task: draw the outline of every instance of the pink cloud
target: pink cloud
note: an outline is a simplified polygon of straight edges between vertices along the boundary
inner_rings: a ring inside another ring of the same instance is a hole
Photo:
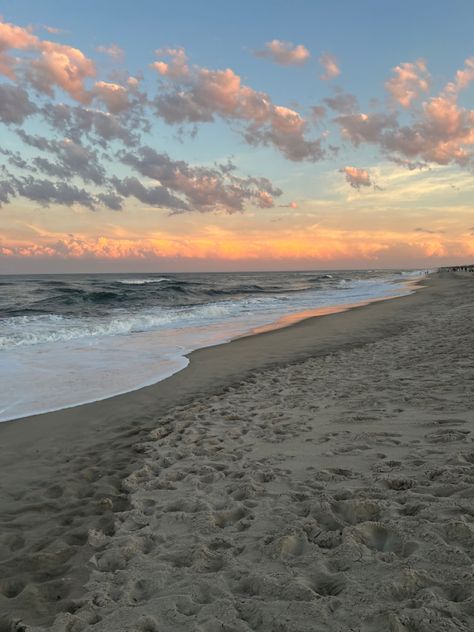
[[[430,84],[430,76],[427,70],[425,61],[421,59],[413,63],[402,63],[393,69],[395,76],[385,83],[385,87],[395,101],[405,108],[410,107],[412,101],[420,96],[424,92],[428,91]]]
[[[30,29],[20,27],[0,21],[0,72],[11,78],[15,78],[15,70],[18,66],[26,68],[26,75],[33,86],[40,92],[52,95],[54,86],[59,86],[73,98],[78,101],[85,103],[90,102],[90,97],[84,85],[85,79],[95,76],[95,68],[94,63],[76,48],[47,40],[43,40],[32,34]],[[31,59],[20,59],[9,54],[11,50],[21,50],[38,52],[38,56]]]
[[[11,49],[26,50],[34,48],[38,45],[39,41],[38,37],[33,34],[30,29],[23,28],[18,26],[0,21],[0,72],[6,76],[13,79],[15,76],[14,68],[17,60],[8,53]]]
[[[160,61],[154,61],[151,65],[154,69],[158,71],[160,75],[168,77],[171,79],[180,79],[186,77],[191,73],[187,63],[187,57],[183,48],[162,48],[156,50],[155,53],[158,56],[170,58],[168,62]]]
[[[337,117],[335,121],[340,124],[342,136],[348,139],[357,146],[363,143],[372,143],[379,146],[393,161],[404,162],[410,167],[426,163],[435,163],[443,165],[454,163],[464,166],[472,163],[474,139],[474,111],[459,105],[457,100],[459,91],[467,87],[474,78],[474,58],[468,58],[463,69],[458,71],[453,82],[448,83],[439,94],[426,100],[414,114],[414,122],[410,125],[400,125],[396,113],[353,113]],[[414,85],[409,90],[405,82],[401,82],[391,86],[394,95],[404,104],[409,105],[416,91]],[[398,80],[403,75],[398,72]],[[409,74],[406,68],[405,78]]]
[[[350,184],[351,187],[358,189],[362,187],[368,187],[372,186],[371,176],[367,170],[351,166],[346,166],[341,169],[339,173],[344,173],[346,181]]]
[[[268,95],[243,84],[240,76],[231,69],[216,70],[200,67],[189,68],[183,49],[166,50],[172,60],[168,62],[155,62],[153,66],[161,76],[166,77],[171,84],[168,92],[158,94],[154,102],[157,114],[169,124],[207,122],[212,122],[216,115],[228,120],[237,120],[244,123],[243,136],[251,144],[272,145],[278,149],[288,158],[295,161],[321,159],[323,152],[319,139],[312,140],[307,138],[308,121],[291,108],[274,104]]]
[[[339,67],[338,62],[334,55],[330,53],[323,53],[318,60],[320,64],[324,70],[324,74],[319,77],[323,80],[330,80],[340,75],[341,71]]]
[[[444,93],[447,94],[456,95],[460,91],[468,87],[471,82],[474,81],[474,57],[470,57],[465,60],[464,64],[464,68],[456,72],[455,80],[449,83],[445,86]]]
[[[286,66],[303,65],[310,59],[310,51],[304,45],[295,45],[290,42],[275,39],[266,43],[264,49],[255,52],[255,56],[263,58],[268,58],[280,65]]]
[[[39,48],[40,52],[40,57],[31,61],[27,73],[32,84],[37,90],[46,94],[53,95],[53,86],[59,86],[74,99],[83,103],[89,103],[90,95],[84,85],[84,81],[88,78],[95,76],[95,64],[78,49],[65,45],[42,40]]]

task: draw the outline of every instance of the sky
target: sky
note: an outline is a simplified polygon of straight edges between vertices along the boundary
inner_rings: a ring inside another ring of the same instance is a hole
[[[0,2],[0,273],[263,270],[413,268],[468,263],[474,261],[474,4],[471,0],[322,2],[309,0],[247,2],[187,1],[172,3],[147,0],[124,1],[15,0]]]

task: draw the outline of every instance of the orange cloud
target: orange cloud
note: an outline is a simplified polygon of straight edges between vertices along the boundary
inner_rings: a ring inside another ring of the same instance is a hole
[[[52,257],[112,259],[135,259],[152,260],[164,258],[180,258],[190,260],[217,260],[237,262],[241,260],[270,260],[285,262],[308,260],[329,264],[334,261],[355,260],[377,262],[381,255],[388,256],[402,252],[409,252],[412,256],[429,258],[468,256],[474,254],[474,238],[467,233],[455,239],[445,239],[440,235],[378,231],[349,231],[325,228],[314,225],[304,230],[281,229],[277,234],[252,231],[244,234],[222,229],[216,226],[209,226],[190,236],[177,235],[161,232],[144,237],[136,236],[128,238],[122,234],[93,237],[82,235],[55,235],[50,233],[39,235],[39,243],[0,240],[0,254],[6,257],[18,256],[29,257]]]

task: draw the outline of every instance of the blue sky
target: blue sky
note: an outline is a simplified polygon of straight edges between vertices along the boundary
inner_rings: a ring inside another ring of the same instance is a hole
[[[13,166],[11,155],[6,166],[14,191],[3,209],[5,222],[0,237],[0,270],[28,269],[33,251],[42,265],[56,269],[72,256],[76,266],[111,265],[106,252],[97,248],[98,239],[113,241],[110,252],[121,252],[119,265],[142,257],[148,270],[163,265],[187,268],[197,258],[203,266],[231,257],[235,265],[298,266],[298,258],[325,267],[359,261],[362,267],[398,264],[404,256],[408,262],[446,262],[474,254],[471,233],[472,160],[470,154],[474,81],[448,91],[457,71],[470,72],[473,47],[474,6],[472,2],[385,2],[366,0],[359,2],[201,2],[101,1],[17,0],[0,6],[4,22],[29,31],[41,41],[21,50],[22,66],[15,77],[7,76],[4,85],[25,88],[32,103],[43,109],[63,102],[68,108],[101,109],[111,118],[126,115],[107,111],[107,104],[93,93],[98,81],[124,86],[128,76],[139,78],[150,130],[141,134],[135,155],[145,146],[196,168],[215,169],[215,164],[232,160],[240,187],[250,187],[250,178],[267,178],[271,183],[273,201],[262,203],[262,191],[254,190],[237,209],[186,198],[186,191],[149,175],[150,169],[130,171],[117,156],[130,148],[84,136],[69,138],[70,131],[52,127],[43,114],[29,114],[20,123],[5,119],[2,133],[5,147],[36,167]],[[206,105],[209,122],[171,124],[150,105],[155,95],[188,92],[199,99],[199,73],[229,70],[256,94],[265,93],[277,109],[280,105],[302,118],[307,141],[321,139],[325,155],[300,158],[289,155],[297,139],[292,131],[282,141],[246,114],[224,113],[221,106]],[[81,173],[71,173],[71,183],[89,196],[85,209],[79,202],[63,203],[59,195],[36,197],[30,191],[46,180],[60,186],[50,173],[68,173],[63,163],[40,172],[41,158],[63,160],[63,142],[75,143],[77,151],[92,152],[103,164],[107,176],[100,185],[81,180]],[[96,68],[83,79],[84,98],[67,92],[50,71],[32,80],[26,64],[49,48],[43,41],[78,49]],[[304,46],[310,55],[306,63],[285,65],[254,55],[273,40]],[[186,50],[190,76],[177,80],[150,67],[155,60],[171,61],[165,54],[155,55],[155,50],[181,48]],[[415,76],[415,96],[403,105],[403,90],[413,89],[413,78],[400,87],[396,98],[386,85],[404,63]],[[339,92],[357,98],[357,105],[344,113],[330,111],[324,101]],[[368,132],[358,137],[357,116],[386,117],[374,140]],[[146,202],[157,185],[173,195],[179,210]],[[19,136],[18,128],[57,143],[44,154]],[[323,70],[317,60],[324,52],[333,56],[341,74],[321,81]],[[100,186],[123,196],[120,210],[100,207]],[[133,177],[147,190],[140,201],[117,181]],[[124,50],[124,60],[114,59],[96,49],[114,44]],[[327,113],[317,126],[311,118],[311,107],[324,105]],[[207,233],[217,230],[225,247],[213,249]],[[323,247],[328,241],[333,245],[334,258]],[[84,245],[82,250],[69,245],[74,239]],[[351,116],[346,130],[340,117]],[[187,243],[174,252],[171,243]],[[425,76],[430,88],[419,87]],[[243,136],[250,128],[256,139]],[[285,258],[284,240],[291,245]],[[312,232],[311,247],[305,237]],[[421,59],[427,67],[416,66]]]

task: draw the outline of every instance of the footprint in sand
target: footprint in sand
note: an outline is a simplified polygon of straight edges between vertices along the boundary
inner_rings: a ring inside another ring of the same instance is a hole
[[[418,547],[417,542],[406,542],[393,530],[380,523],[374,522],[367,522],[352,528],[352,532],[361,543],[371,550],[382,553],[393,553],[399,557],[405,558],[411,555]]]
[[[425,435],[426,440],[432,443],[443,443],[461,441],[465,441],[470,433],[470,431],[465,430],[461,430],[449,428],[450,429],[443,429],[433,432],[429,433]]]

